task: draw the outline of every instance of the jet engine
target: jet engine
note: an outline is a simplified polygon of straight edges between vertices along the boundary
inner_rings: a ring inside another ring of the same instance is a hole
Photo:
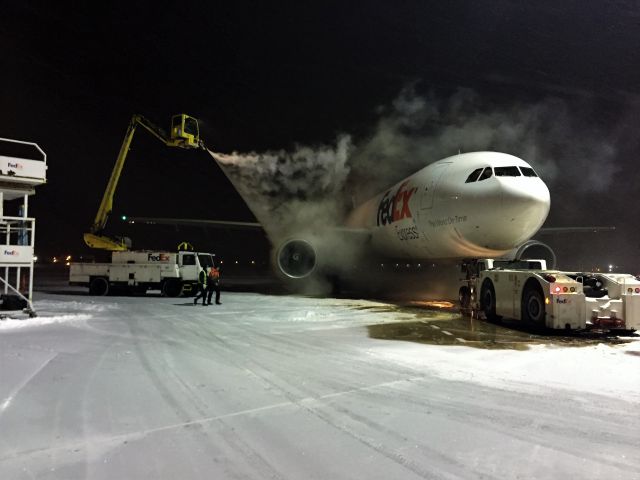
[[[529,259],[544,259],[547,264],[547,268],[552,269],[556,268],[556,255],[552,248],[548,244],[533,239],[526,242],[502,257],[510,260]]]
[[[275,257],[275,263],[279,272],[289,278],[296,279],[302,279],[311,275],[317,267],[317,254],[315,249],[308,241],[300,239],[292,239],[286,241],[277,249]]]

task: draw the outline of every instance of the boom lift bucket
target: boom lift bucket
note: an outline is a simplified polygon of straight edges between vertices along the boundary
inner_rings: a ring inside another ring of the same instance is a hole
[[[199,137],[199,127],[198,122],[195,118],[185,114],[177,114],[172,117],[170,133],[170,137],[166,142],[168,146],[178,146],[184,148],[197,148],[201,146],[201,143]]]

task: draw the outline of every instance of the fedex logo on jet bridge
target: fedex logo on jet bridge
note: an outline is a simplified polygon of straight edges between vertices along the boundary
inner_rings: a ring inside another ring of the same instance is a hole
[[[406,218],[412,218],[412,214],[409,207],[409,202],[411,197],[417,190],[417,188],[408,188],[409,180],[402,183],[394,194],[391,194],[391,190],[387,191],[380,202],[377,214],[377,225],[387,225]]]
[[[9,256],[18,256],[20,253],[18,251],[14,250],[6,250],[5,248],[4,253],[4,255]]]
[[[8,168],[21,169],[23,169],[23,166],[19,163],[15,162],[17,163],[8,162]]]

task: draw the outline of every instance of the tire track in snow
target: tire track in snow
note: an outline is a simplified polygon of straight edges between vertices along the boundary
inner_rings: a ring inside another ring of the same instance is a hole
[[[145,368],[151,379],[164,400],[178,412],[181,417],[188,419],[181,426],[196,425],[202,425],[204,422],[192,422],[190,413],[179,404],[178,397],[173,389],[168,387],[156,370],[169,375],[174,383],[183,394],[179,398],[186,398],[201,417],[208,418],[209,414],[204,407],[206,406],[197,396],[194,391],[176,370],[172,362],[167,361],[167,350],[163,349],[160,355],[154,354],[160,361],[154,362],[149,360],[146,353],[139,349],[140,355],[144,357]],[[273,466],[254,449],[250,446],[224,422],[222,416],[215,421],[226,428],[224,440],[235,452],[239,452],[258,474],[272,478],[284,478]],[[212,437],[202,430],[196,432],[208,446],[209,451],[217,452],[220,457],[224,457],[224,452],[214,443]],[[162,336],[157,342],[150,344],[151,349],[157,344],[165,346]],[[149,334],[154,335],[153,331]]]

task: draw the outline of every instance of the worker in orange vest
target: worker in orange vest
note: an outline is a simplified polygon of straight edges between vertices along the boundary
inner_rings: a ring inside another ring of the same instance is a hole
[[[211,301],[214,290],[216,291],[215,303],[219,305],[221,304],[220,299],[220,268],[215,266],[215,262],[210,269],[208,274],[207,285],[207,292],[208,294],[207,305],[211,305]]]

